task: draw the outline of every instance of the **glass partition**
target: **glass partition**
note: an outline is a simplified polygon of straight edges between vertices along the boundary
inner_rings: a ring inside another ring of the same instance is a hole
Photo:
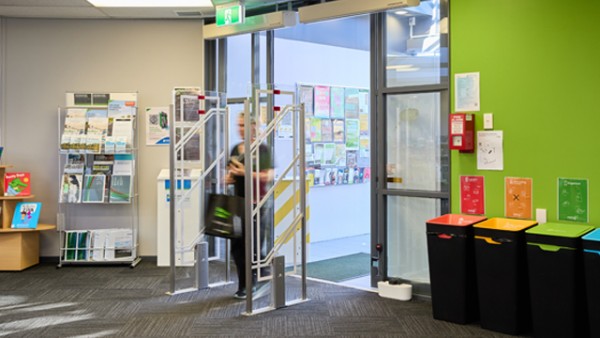
[[[447,30],[447,17],[443,13],[439,0],[423,1],[416,7],[410,7],[388,12],[386,20],[387,29],[386,50],[386,83],[388,87],[396,87],[440,84],[448,79],[448,69],[447,65],[448,59],[446,34]]]

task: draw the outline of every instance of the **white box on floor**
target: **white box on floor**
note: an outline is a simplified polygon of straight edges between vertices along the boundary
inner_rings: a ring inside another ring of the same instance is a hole
[[[404,301],[409,301],[412,297],[412,285],[408,284],[391,284],[387,281],[381,282],[381,280],[378,284],[378,291],[380,296],[386,298],[396,299]]]

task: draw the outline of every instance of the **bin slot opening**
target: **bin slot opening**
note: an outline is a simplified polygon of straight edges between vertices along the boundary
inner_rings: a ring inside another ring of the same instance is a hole
[[[474,238],[477,239],[483,240],[487,242],[489,244],[499,245],[503,243],[494,240],[493,238],[489,237],[476,235]]]
[[[558,246],[554,245],[546,244],[539,243],[527,242],[527,245],[538,246],[541,250],[551,252],[557,252],[562,249],[567,250],[575,250],[575,248],[565,247]]]
[[[584,248],[584,252],[589,253],[600,255],[600,251],[585,249]]]
[[[430,236],[434,236],[441,239],[464,238],[467,238],[467,235],[463,234],[442,233],[440,232],[427,232],[427,235]]]

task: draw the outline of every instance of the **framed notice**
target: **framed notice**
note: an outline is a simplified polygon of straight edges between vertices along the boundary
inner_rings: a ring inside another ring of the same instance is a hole
[[[581,222],[588,222],[589,216],[589,211],[588,196],[589,192],[587,179],[558,178],[558,220]]]
[[[505,177],[505,217],[528,219],[532,219],[532,178],[525,178]]]
[[[461,213],[466,214],[470,214],[481,215],[485,214],[485,204],[484,181],[484,176],[460,176],[460,191]]]

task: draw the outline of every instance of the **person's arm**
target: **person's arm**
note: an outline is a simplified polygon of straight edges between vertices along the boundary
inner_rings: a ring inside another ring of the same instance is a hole
[[[235,176],[245,176],[245,168],[244,164],[232,158],[229,167],[229,171],[226,177],[226,181],[230,179],[235,182]],[[269,182],[273,180],[273,175],[274,171],[271,167],[266,169],[259,172],[252,172],[252,178],[256,180],[257,174],[261,183]]]

